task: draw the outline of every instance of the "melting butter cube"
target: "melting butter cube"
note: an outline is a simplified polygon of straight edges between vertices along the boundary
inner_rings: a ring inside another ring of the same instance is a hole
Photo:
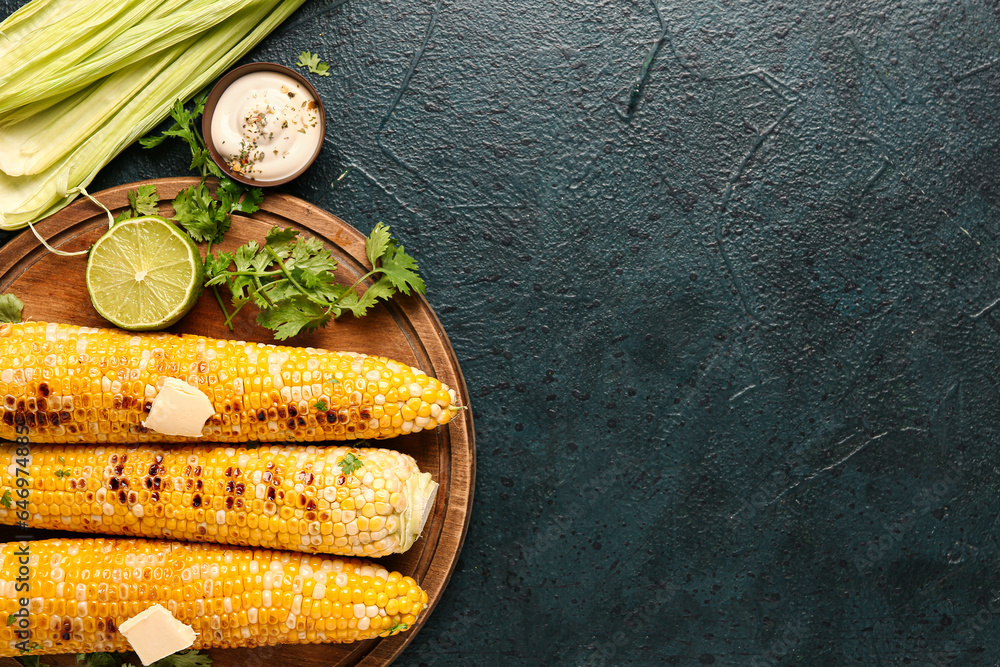
[[[143,426],[161,434],[188,437],[201,437],[203,428],[206,422],[215,412],[211,402],[207,396],[197,388],[183,381],[173,378],[165,378],[163,386],[156,395],[151,406],[149,415],[143,422]]]
[[[197,636],[191,627],[179,621],[165,608],[157,603],[119,626],[119,631],[127,640],[139,657],[143,665],[147,666],[163,658],[192,646]]]

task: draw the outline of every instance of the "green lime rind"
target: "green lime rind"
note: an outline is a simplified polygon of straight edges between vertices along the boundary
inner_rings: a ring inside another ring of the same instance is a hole
[[[197,248],[189,236],[171,222],[156,216],[145,216],[119,221],[93,245],[89,254],[86,273],[87,288],[93,305],[100,315],[118,327],[129,331],[146,331],[162,329],[174,324],[193,308],[201,293],[203,285],[203,263]]]

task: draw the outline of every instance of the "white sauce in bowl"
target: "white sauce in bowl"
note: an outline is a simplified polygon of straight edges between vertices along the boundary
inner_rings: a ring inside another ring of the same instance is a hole
[[[322,139],[320,110],[311,93],[296,80],[286,75],[270,71],[260,71],[244,75],[229,85],[220,97],[211,121],[212,142],[231,170],[251,179],[263,182],[280,180],[295,174],[310,161]]]

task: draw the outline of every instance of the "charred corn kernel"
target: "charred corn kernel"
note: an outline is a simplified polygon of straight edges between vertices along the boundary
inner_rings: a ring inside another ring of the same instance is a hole
[[[50,323],[0,324],[0,438],[11,440],[23,434],[32,442],[61,443],[90,442],[106,443],[191,441],[149,430],[142,425],[167,377],[190,383],[207,396],[215,411],[203,426],[203,436],[218,442],[383,439],[427,428],[414,422],[417,416],[427,417],[435,404],[447,414],[459,409],[456,392],[439,381],[398,361],[363,354],[212,339],[192,335],[142,334]],[[45,349],[64,350],[65,354],[46,354]],[[403,410],[404,419],[391,419]]]
[[[25,655],[18,646],[32,646],[31,655],[127,651],[131,648],[117,627],[154,604],[160,604],[197,633],[195,649],[247,647],[282,644],[353,642],[396,633],[412,623],[427,606],[427,595],[414,585],[393,595],[375,591],[375,583],[387,581],[390,573],[378,564],[354,559],[336,559],[268,550],[129,539],[60,539],[43,541],[0,544],[0,622],[0,658]],[[22,615],[19,597],[12,592],[19,581],[46,598],[32,597],[26,614]],[[359,592],[362,603],[341,604],[345,592],[350,600]],[[313,591],[307,600],[293,591],[299,587]],[[250,594],[230,596],[234,590],[249,590]]]
[[[0,497],[10,496],[12,506],[0,502],[0,525],[24,522],[27,527],[272,548],[350,556],[384,556],[408,550],[419,536],[433,507],[437,486],[429,473],[422,473],[411,456],[385,449],[301,445],[263,446],[253,449],[226,445],[134,446],[50,445],[0,444]],[[388,488],[401,489],[390,494]]]

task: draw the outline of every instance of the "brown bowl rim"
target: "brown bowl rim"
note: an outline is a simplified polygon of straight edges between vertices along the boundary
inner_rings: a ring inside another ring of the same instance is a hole
[[[245,185],[260,187],[270,187],[285,184],[299,177],[315,162],[323,147],[326,128],[325,107],[315,87],[300,73],[286,66],[269,62],[255,62],[240,66],[231,70],[220,79],[211,90],[207,98],[202,118],[202,133],[212,159],[229,178]],[[291,77],[304,86],[313,95],[319,110],[321,140],[318,144],[312,156],[294,173],[281,179],[264,181],[249,178],[230,169],[219,151],[215,147],[211,131],[212,119],[223,92],[236,80],[246,75],[260,71],[271,71],[280,73]]]

